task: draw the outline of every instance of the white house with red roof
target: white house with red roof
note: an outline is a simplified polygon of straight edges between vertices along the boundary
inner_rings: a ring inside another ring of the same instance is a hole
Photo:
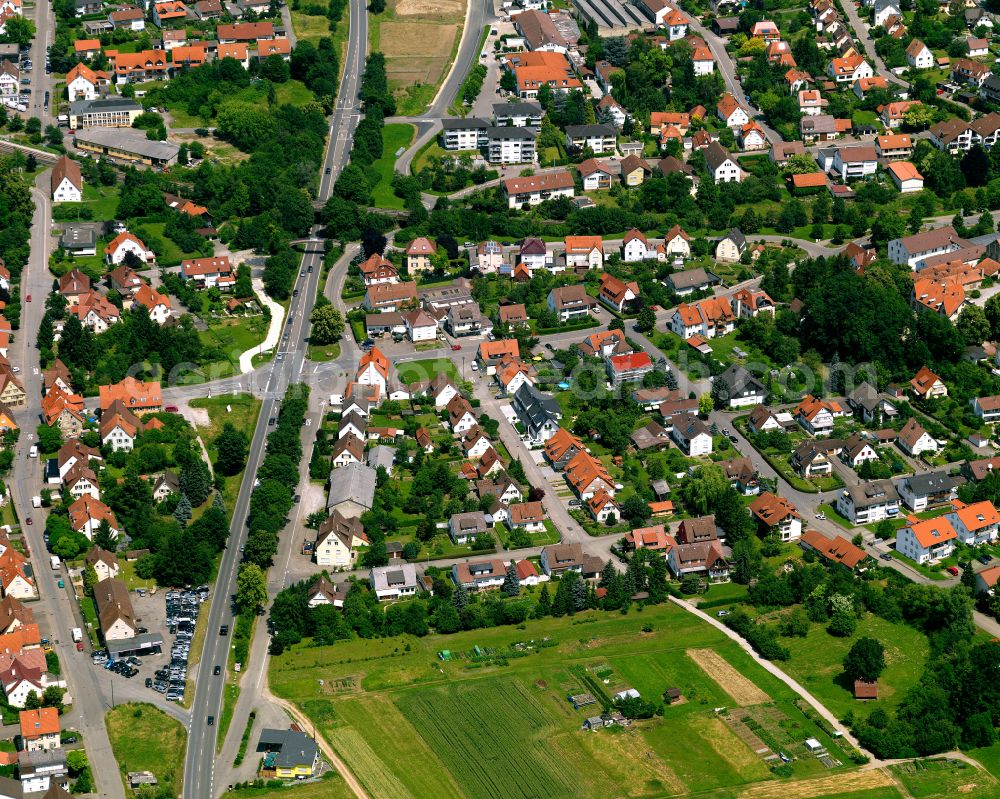
[[[665,235],[663,245],[663,250],[666,256],[677,256],[685,258],[689,258],[691,254],[690,241],[690,237],[679,225],[675,224]]]
[[[123,231],[116,236],[105,248],[106,259],[109,264],[118,265],[122,264],[130,253],[142,263],[152,263],[155,259],[155,254],[135,235],[127,231]]]
[[[641,380],[645,375],[653,370],[653,364],[649,356],[646,352],[633,353],[608,357],[605,362],[609,379],[615,387],[625,382]]]
[[[640,291],[637,281],[623,281],[612,275],[605,273],[601,277],[599,300],[607,306],[621,313],[639,297]]]

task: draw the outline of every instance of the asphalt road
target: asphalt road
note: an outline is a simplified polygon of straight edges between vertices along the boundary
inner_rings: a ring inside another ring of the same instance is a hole
[[[55,20],[51,3],[46,0],[36,0],[34,19],[36,27],[36,35],[32,43],[30,52],[33,68],[30,74],[32,80],[31,87],[32,93],[26,116],[33,116],[41,118],[43,130],[47,125],[55,122],[54,112],[56,100],[53,90],[54,83],[51,75],[46,73],[45,64],[48,47],[52,44],[55,31]],[[50,93],[50,105],[46,108],[45,99],[45,92]]]
[[[448,115],[448,109],[457,97],[463,82],[472,66],[479,61],[479,40],[484,26],[497,21],[493,0],[470,0],[461,42],[451,70],[443,82],[434,100],[424,114],[419,117],[393,117],[386,122],[407,122],[416,126],[417,134],[412,145],[397,159],[396,171],[408,175],[410,162],[415,154],[440,131],[440,120]]]
[[[302,261],[302,272],[294,285],[299,293],[289,305],[288,342],[283,341],[263,383],[263,401],[257,426],[252,437],[248,462],[232,519],[228,546],[223,554],[209,615],[205,644],[195,676],[195,688],[185,765],[183,796],[189,799],[210,799],[214,796],[215,746],[218,728],[208,725],[208,716],[220,718],[224,683],[223,675],[213,676],[212,671],[216,665],[226,667],[234,622],[229,599],[236,591],[236,578],[241,558],[240,551],[246,537],[246,523],[255,475],[264,457],[266,437],[270,429],[269,420],[277,415],[279,403],[289,385],[301,379],[305,368],[305,350],[302,343],[308,332],[308,316],[315,298],[322,267],[321,247],[318,239],[314,250],[305,254]],[[219,632],[222,624],[229,624],[231,634],[223,637]]]
[[[221,562],[208,622],[208,632],[197,674],[185,763],[183,795],[186,799],[213,799],[220,790],[215,784],[215,747],[218,729],[207,724],[209,716],[220,718],[225,681],[222,676],[213,676],[212,671],[217,664],[226,669],[231,637],[219,635],[220,626],[228,623],[233,630],[233,619],[229,599],[235,593],[241,548],[246,536],[246,522],[255,475],[263,458],[269,419],[276,415],[278,402],[288,385],[302,379],[306,367],[304,341],[308,333],[308,318],[317,294],[322,268],[322,250],[319,240],[303,258],[299,277],[294,285],[299,295],[290,302],[287,344],[283,339],[274,361],[258,383],[263,389],[263,403],[251,443],[250,455],[231,523],[229,543]],[[330,134],[320,182],[318,199],[323,203],[329,196],[334,182],[349,158],[354,130],[359,121],[358,94],[367,48],[367,11],[363,0],[350,2],[350,32],[337,103],[330,120]],[[234,734],[242,735],[242,726]]]
[[[66,577],[65,571],[54,572],[49,568],[43,535],[46,512],[32,509],[30,500],[42,487],[42,460],[27,457],[34,440],[34,431],[41,411],[41,382],[39,353],[35,345],[34,334],[44,313],[44,299],[52,282],[46,268],[50,251],[51,204],[47,193],[48,171],[39,174],[36,188],[32,190],[35,210],[31,231],[29,262],[21,277],[22,308],[21,325],[10,353],[11,364],[21,367],[21,376],[27,395],[26,404],[16,410],[17,421],[23,432],[15,451],[15,465],[11,482],[12,497],[33,562],[39,599],[33,606],[36,620],[58,654],[73,703],[63,724],[74,725],[82,732],[98,794],[113,799],[124,799],[124,790],[103,721],[105,709],[104,688],[86,655],[77,652],[69,630],[83,624],[78,605],[67,580],[64,589],[58,589],[57,580]]]

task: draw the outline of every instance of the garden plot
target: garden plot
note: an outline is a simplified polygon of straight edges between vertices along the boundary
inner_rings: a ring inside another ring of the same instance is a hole
[[[708,649],[689,649],[685,653],[693,660],[740,706],[747,706],[767,703],[771,701],[770,697],[750,680],[741,674],[715,651]]]

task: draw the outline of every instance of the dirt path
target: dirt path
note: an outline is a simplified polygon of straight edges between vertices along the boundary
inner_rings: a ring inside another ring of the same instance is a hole
[[[852,746],[873,759],[876,765],[881,765],[869,752],[861,747],[858,741],[823,704],[804,687],[775,664],[759,656],[747,641],[713,617],[695,607],[691,603],[675,597],[669,597],[670,601],[705,621],[737,643],[762,667],[784,683],[801,697],[830,724],[832,729],[840,732],[845,740]]]
[[[371,799],[353,773],[349,770],[346,764],[336,753],[322,735],[315,731],[316,742],[324,755],[334,767],[345,781],[352,792],[359,799]],[[304,729],[315,729],[313,723],[293,704],[273,695],[266,684],[263,690],[265,699],[281,707]]]

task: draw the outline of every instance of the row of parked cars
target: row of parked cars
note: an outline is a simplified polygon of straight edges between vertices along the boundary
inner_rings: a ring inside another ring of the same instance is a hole
[[[204,585],[194,589],[174,590],[167,591],[165,595],[166,611],[166,622],[169,632],[175,636],[170,655],[170,662],[163,668],[156,671],[153,678],[147,681],[147,687],[164,694],[167,700],[180,700],[184,697],[186,685],[189,654],[201,603],[208,599],[209,593],[208,585]]]
[[[93,664],[103,666],[103,668],[111,672],[119,674],[127,678],[131,678],[138,674],[138,666],[142,666],[142,661],[137,657],[132,656],[119,659],[110,656],[107,650],[95,650],[92,655]]]

